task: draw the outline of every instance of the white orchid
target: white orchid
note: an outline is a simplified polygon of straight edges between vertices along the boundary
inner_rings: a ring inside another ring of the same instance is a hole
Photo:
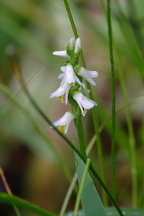
[[[65,96],[65,103],[67,104],[68,99],[68,95],[70,88],[70,84],[69,86],[66,82],[62,82],[64,83],[61,83],[60,87],[50,95],[50,98],[56,98],[60,99],[63,103],[64,99],[64,94]]]
[[[85,116],[87,110],[93,108],[96,104],[97,106],[96,102],[95,102],[92,100],[86,97],[80,92],[76,92],[73,96],[74,99],[78,104],[81,110],[83,116]]]
[[[92,78],[98,77],[98,72],[96,71],[92,71],[85,69],[87,68],[81,67],[80,68],[80,69],[78,73],[78,75],[85,79],[86,80],[90,83],[95,86],[96,85],[93,79]]]
[[[80,86],[81,84],[81,83],[79,79],[78,78],[75,73],[72,65],[68,63],[66,66],[63,66],[59,69],[61,69],[62,73],[57,76],[59,77],[57,78],[62,79],[62,83],[67,83],[72,86],[73,85],[77,82]]]
[[[59,128],[60,131],[65,133],[66,134],[68,130],[69,126],[71,122],[75,117],[73,113],[71,112],[66,112],[61,118],[54,122],[53,123],[54,126]]]

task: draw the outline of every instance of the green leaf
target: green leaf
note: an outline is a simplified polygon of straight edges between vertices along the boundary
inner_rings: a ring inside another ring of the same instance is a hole
[[[98,193],[96,189],[95,185],[94,185],[90,175],[88,174],[86,178],[85,183],[82,194],[82,205],[86,216],[97,216],[95,215],[102,216],[106,216],[104,207],[102,203]],[[76,155],[75,154],[76,166],[77,172],[79,185],[82,179],[83,173],[85,169],[85,165],[83,161]]]
[[[4,193],[0,193],[0,201],[1,201],[8,204],[12,205],[16,205],[17,207],[21,207],[29,211],[37,214],[43,216],[57,216],[44,210],[39,207],[38,206],[27,201],[12,195],[9,195]]]

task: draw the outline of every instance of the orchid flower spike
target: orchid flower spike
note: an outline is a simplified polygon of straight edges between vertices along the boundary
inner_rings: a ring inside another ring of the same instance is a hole
[[[67,105],[68,98],[68,94],[71,86],[69,85],[65,82],[61,83],[60,87],[50,95],[50,98],[57,98],[61,100],[63,103],[64,99],[64,94],[65,96],[65,102]]]
[[[62,83],[66,83],[70,85],[71,86],[75,84],[77,82],[80,86],[81,84],[81,83],[77,76],[76,75],[74,71],[73,67],[69,62],[66,66],[62,66],[61,69],[62,73],[57,76],[59,77],[57,78],[62,79]]]
[[[73,113],[71,112],[66,112],[62,117],[53,123],[54,126],[59,128],[59,130],[65,134],[67,133],[69,126],[72,121],[75,117]]]
[[[95,102],[92,100],[86,97],[80,92],[76,92],[73,96],[74,99],[78,104],[81,110],[83,116],[85,116],[87,110],[92,108],[97,105],[96,102]]]
[[[86,80],[90,83],[95,86],[96,84],[92,78],[98,77],[98,72],[96,71],[90,71],[83,67],[80,67],[80,69],[78,73],[78,75],[85,79]]]

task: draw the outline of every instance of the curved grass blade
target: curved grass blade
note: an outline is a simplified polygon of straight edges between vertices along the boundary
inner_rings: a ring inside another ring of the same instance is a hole
[[[111,12],[111,0],[108,0],[107,3],[107,24],[108,28],[109,46],[109,52],[110,58],[111,70],[112,88],[112,137],[111,152],[111,156],[112,176],[112,193],[115,198],[116,196],[116,161],[115,144],[115,130],[116,120],[115,111],[116,103],[115,86],[115,76],[114,63],[113,46],[113,40],[112,29]]]
[[[0,193],[0,201],[1,201],[8,204],[12,205],[16,205],[17,206],[25,209],[29,211],[38,214],[36,215],[47,216],[55,216],[57,215],[48,212],[39,207],[38,206],[27,201],[12,195],[8,195],[4,193]]]
[[[87,177],[89,166],[91,161],[88,157],[84,170],[83,175],[82,175],[80,184],[79,189],[77,196],[77,197],[74,210],[73,216],[77,216],[78,211],[80,203],[81,198],[83,193],[83,189],[84,190]]]

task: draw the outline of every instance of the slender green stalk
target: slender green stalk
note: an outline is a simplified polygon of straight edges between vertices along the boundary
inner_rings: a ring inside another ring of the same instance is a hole
[[[21,216],[19,209],[16,207],[18,206],[12,205],[14,210],[16,214],[16,216]]]
[[[78,211],[79,207],[82,194],[85,182],[88,172],[91,160],[88,158],[86,163],[83,175],[81,181],[79,188],[79,189],[75,205],[73,216],[77,216],[78,215]]]
[[[86,158],[86,151],[85,142],[84,133],[82,119],[81,111],[80,110],[78,106],[76,109],[77,110],[75,116],[76,116],[75,121],[75,123],[77,131],[79,142],[80,151],[84,158]]]
[[[104,164],[102,148],[101,138],[100,137],[98,124],[97,113],[97,109],[95,106],[92,110],[92,114],[94,125],[95,131],[97,138],[97,143],[98,157],[100,169],[100,173],[103,180],[105,183],[105,173]],[[75,38],[77,38],[79,37],[76,26],[74,22],[73,16],[72,15],[71,10],[69,6],[68,0],[63,0],[70,22]],[[90,91],[89,95],[90,99],[94,100],[93,93],[92,95],[92,90],[90,84],[87,82],[86,81],[87,87]],[[87,68],[85,60],[82,49],[80,55],[83,67]],[[103,200],[105,205],[107,205],[107,197],[104,191],[102,191],[103,195]]]
[[[126,90],[125,84],[124,82],[123,71],[122,73],[121,63],[119,57],[117,58],[118,62],[118,66],[119,78],[122,90],[122,94],[124,99],[125,107],[125,112],[127,121],[129,137],[130,152],[131,164],[132,183],[132,205],[133,207],[137,207],[138,203],[138,181],[137,166],[136,149],[136,144],[135,139],[133,126],[130,112]]]
[[[108,0],[107,3],[107,21],[108,29],[109,45],[110,61],[111,65],[111,69],[112,87],[112,154],[111,158],[112,174],[112,193],[115,198],[116,196],[116,179],[115,181],[116,173],[116,160],[115,143],[115,124],[116,120],[115,115],[115,100],[116,102],[115,93],[115,78],[114,65],[113,48],[113,42],[112,31],[111,14],[111,0]]]
[[[61,208],[59,216],[64,216],[69,202],[70,200],[70,198],[73,192],[77,179],[77,174],[75,173],[72,180],[67,192],[65,196],[65,198]]]

